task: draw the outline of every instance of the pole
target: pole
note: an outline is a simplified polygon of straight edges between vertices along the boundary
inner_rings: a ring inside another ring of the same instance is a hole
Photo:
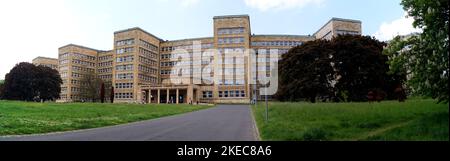
[[[266,117],[265,118],[267,124],[268,121],[268,103],[267,90],[267,86],[265,89],[265,95],[266,109]]]

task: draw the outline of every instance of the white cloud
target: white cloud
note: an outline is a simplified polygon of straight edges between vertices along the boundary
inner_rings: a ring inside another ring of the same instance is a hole
[[[378,31],[373,34],[376,38],[383,41],[390,40],[396,36],[399,35],[406,35],[415,32],[420,32],[423,30],[415,28],[414,28],[412,24],[413,24],[414,20],[412,17],[406,17],[406,12],[405,15],[398,19],[394,20],[390,22],[383,22]]]
[[[259,10],[263,11],[274,10],[278,10],[296,8],[301,8],[307,5],[312,4],[320,5],[323,1],[324,0],[245,0],[245,4],[250,7],[259,9]]]

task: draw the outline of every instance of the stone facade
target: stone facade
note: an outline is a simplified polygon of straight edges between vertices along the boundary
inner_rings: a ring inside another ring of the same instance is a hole
[[[250,17],[246,15],[231,15],[229,16],[217,16],[213,18],[213,27],[214,35],[210,37],[167,41],[137,27],[115,32],[114,37],[114,49],[110,51],[101,51],[72,44],[59,48],[59,69],[64,81],[61,101],[80,101],[80,97],[77,82],[85,71],[94,71],[105,81],[110,81],[115,88],[115,102],[144,103],[248,103],[251,98],[260,97],[258,89],[264,85],[258,79],[271,76],[269,58],[279,57],[291,48],[316,39],[329,39],[340,34],[361,34],[361,21],[333,18],[313,35],[254,35],[251,31]],[[256,55],[254,59],[240,55],[250,55],[251,50],[246,49],[253,49]]]
[[[53,69],[58,70],[58,59],[52,58],[42,57],[38,57],[32,60],[32,64],[36,65],[37,66],[44,66],[49,67]]]

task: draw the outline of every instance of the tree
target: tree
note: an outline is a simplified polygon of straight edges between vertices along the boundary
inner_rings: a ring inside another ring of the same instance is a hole
[[[114,87],[111,87],[110,98],[110,103],[114,103],[114,96],[115,98],[114,93]]]
[[[62,80],[57,70],[48,67],[42,66],[37,66],[37,70],[36,77],[37,77],[35,85],[36,85],[35,89],[37,90],[37,96],[38,96],[40,100],[44,101],[51,100],[55,100],[59,98],[60,98],[60,96]]]
[[[390,63],[391,71],[400,71],[407,72],[410,77],[408,84],[416,94],[427,96],[437,99],[440,101],[448,102],[449,98],[449,89],[448,84],[449,68],[448,63],[449,54],[448,41],[449,12],[448,8],[449,2],[448,0],[436,0],[432,1],[418,0],[402,0],[401,4],[404,6],[404,10],[407,11],[409,16],[414,18],[413,26],[424,30],[421,34],[413,37],[409,40],[404,40],[404,42],[400,42],[399,38],[393,40],[393,42],[398,44],[393,45],[385,52],[390,58]],[[407,47],[405,52],[405,47]]]
[[[28,63],[23,62],[16,65],[15,66],[10,72],[6,74],[5,78],[4,93],[4,98],[10,100],[16,100],[33,101],[35,97],[37,92],[34,88],[36,87],[35,82],[37,70],[35,65]]]
[[[62,83],[60,76],[57,71],[47,67],[38,66],[38,67],[30,63],[23,62],[18,64],[7,74],[6,74],[4,87],[3,88],[3,99],[16,100],[33,101],[42,100],[44,101],[49,100],[53,100],[58,99],[61,91],[60,86]]]
[[[105,85],[103,82],[101,85],[100,95],[101,103],[104,103],[105,99]]]
[[[85,73],[80,81],[82,86],[81,89],[81,97],[87,101],[95,102],[100,99],[100,89],[103,82],[104,81],[100,79],[95,72],[89,72]]]
[[[4,81],[5,80],[0,80],[0,99],[4,98],[3,97]]]
[[[324,40],[317,40],[315,41],[308,42],[301,46],[292,48],[287,54],[283,55],[283,58],[279,66],[280,70],[279,84],[281,85],[277,94],[277,96],[280,100],[289,101],[293,101],[299,98],[308,98],[312,103],[316,102],[316,98],[318,95],[325,96],[331,96],[331,86],[330,82],[332,78],[332,74],[333,70],[330,64],[330,55],[332,55],[334,51],[330,49],[328,41]]]
[[[383,48],[386,44],[368,36],[359,36],[343,35],[334,38],[331,42],[331,47],[335,52],[332,57],[333,67],[335,71],[334,75],[336,80],[335,90],[337,95],[341,99],[347,99],[347,101],[367,101],[367,95],[370,91],[374,92],[379,96],[385,92],[389,95],[393,97],[395,88],[398,84],[401,84],[401,77],[398,78],[391,74],[388,74],[389,66],[385,63],[388,61],[388,57],[382,54]],[[342,98],[342,93],[346,93],[346,98]]]
[[[318,97],[324,101],[327,99],[335,101],[368,101],[368,93],[372,93],[373,99],[379,101],[385,98],[392,99],[396,98],[395,90],[402,85],[405,78],[404,75],[395,73],[392,74],[388,73],[389,67],[386,63],[389,58],[381,53],[385,44],[371,37],[363,36],[341,35],[329,41],[323,40],[319,40],[308,42],[301,46],[294,47],[286,54],[284,54],[280,62],[279,90],[276,96],[280,101],[293,101],[301,99],[307,99],[314,103]]]

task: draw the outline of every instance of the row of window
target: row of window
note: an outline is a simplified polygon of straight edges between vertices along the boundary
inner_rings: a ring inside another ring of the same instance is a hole
[[[92,56],[84,54],[78,53],[70,53],[68,54],[75,58],[89,60],[94,61],[96,60],[96,56]]]
[[[117,71],[132,71],[133,69],[133,64],[129,64],[127,65],[117,65],[116,68]]]
[[[64,53],[59,55],[59,59],[63,59],[68,58],[71,56],[75,58],[84,59],[91,60],[95,61],[93,60],[96,60],[96,57],[95,56],[85,55],[87,54],[75,53]]]
[[[87,68],[76,66],[72,66],[72,70],[74,71],[89,72],[95,72],[95,69],[91,68]]]
[[[218,31],[218,35],[234,34],[241,34],[245,32],[244,30],[246,30],[242,27],[239,27],[235,28],[219,28]]]
[[[152,50],[153,51],[158,51],[158,47],[152,44],[141,39],[140,38],[141,45],[147,48],[148,49]]]
[[[98,57],[98,60],[101,61],[109,60],[113,59],[113,56],[111,55],[105,55],[107,56],[102,56]]]
[[[118,57],[116,58],[116,62],[120,63],[125,62],[132,62],[134,60],[134,56],[126,56],[124,57]]]
[[[115,88],[120,89],[124,89],[133,88],[133,83],[116,83],[115,86]]]
[[[134,48],[132,47],[127,47],[129,48],[125,48],[117,49],[116,52],[118,54],[130,53],[134,52]]]
[[[149,58],[157,59],[155,58],[157,58],[157,54],[148,50],[141,48],[139,48],[139,53],[143,56]]]
[[[176,62],[161,62],[160,66],[161,64],[161,67],[171,67],[176,65],[178,63]]]
[[[107,74],[103,75],[99,75],[98,77],[101,79],[107,80],[111,80],[112,78],[112,74]]]
[[[154,68],[149,67],[141,65],[139,65],[139,71],[140,71],[148,73],[155,74],[156,75],[158,70]]]
[[[103,62],[99,63],[99,67],[105,67],[112,66],[113,62],[111,61],[107,61],[109,62]]]
[[[189,50],[193,50],[194,46],[192,45],[181,45],[179,46],[173,46],[167,47],[163,47],[160,49],[164,52],[165,51],[173,51],[179,49]],[[214,44],[210,43],[205,43],[207,44],[201,44],[201,49],[209,49],[214,47]],[[191,42],[190,44],[192,44]]]
[[[211,91],[203,91],[203,98],[212,98],[213,96],[213,92]]]
[[[157,83],[157,78],[152,76],[142,75],[144,74],[139,74],[138,76],[140,80],[153,83]]]
[[[360,33],[356,31],[342,30],[338,30],[336,31],[337,35],[360,35]]]
[[[231,37],[227,38],[219,38],[218,40],[218,44],[237,44],[244,43],[244,38],[242,37]]]
[[[112,68],[101,68],[103,69],[98,69],[98,73],[111,73],[112,72]]]
[[[229,86],[234,85],[243,85],[245,84],[245,80],[234,80],[230,79],[232,80],[224,79],[226,80],[219,79],[219,80],[218,84],[221,85]]]
[[[219,91],[219,97],[224,98],[222,97],[227,98],[232,98],[245,97],[245,91],[233,90],[229,91]]]
[[[114,94],[115,98],[120,99],[126,99],[133,98],[133,93],[116,93]]]
[[[119,73],[121,74],[116,74],[116,79],[120,80],[129,79],[133,79],[133,73]]]
[[[142,63],[152,65],[157,65],[157,61],[152,60],[141,56],[139,56],[139,61]]]
[[[92,62],[86,61],[75,59],[73,60],[72,61],[73,64],[77,64],[86,66],[95,67],[95,64],[97,64]]]
[[[304,42],[296,41],[260,41],[256,42],[252,42],[252,46],[290,46],[288,47],[302,45],[303,43]]]
[[[126,40],[121,40],[116,42],[116,46],[132,45],[134,44],[134,39],[128,39]]]

